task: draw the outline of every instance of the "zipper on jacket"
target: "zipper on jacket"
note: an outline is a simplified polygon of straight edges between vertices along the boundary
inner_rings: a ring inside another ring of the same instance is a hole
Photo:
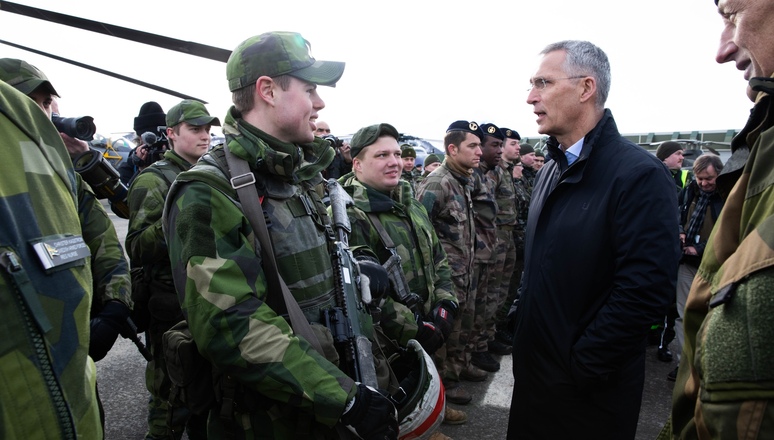
[[[26,332],[31,339],[37,361],[40,366],[41,374],[48,390],[57,416],[62,434],[62,438],[75,440],[75,427],[66,401],[52,367],[45,343],[37,324],[30,314],[30,312],[21,290],[26,284],[31,290],[31,283],[15,253],[11,251],[6,251],[0,257],[0,266],[4,267],[10,276],[11,280],[10,286],[14,287],[15,296],[24,320]]]

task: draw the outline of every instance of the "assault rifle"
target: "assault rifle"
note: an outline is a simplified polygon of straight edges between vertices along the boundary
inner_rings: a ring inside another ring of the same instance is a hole
[[[370,291],[360,277],[357,264],[348,244],[348,235],[352,230],[346,211],[347,204],[353,204],[352,200],[335,179],[329,179],[326,185],[330,198],[332,218],[336,236],[331,255],[334,277],[336,306],[323,311],[324,322],[333,335],[334,343],[339,353],[341,369],[357,382],[377,388],[377,379],[372,352],[373,320],[368,310],[368,305],[371,301]]]

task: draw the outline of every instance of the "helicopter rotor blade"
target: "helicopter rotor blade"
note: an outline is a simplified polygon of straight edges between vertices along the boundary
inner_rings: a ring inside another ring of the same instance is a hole
[[[0,10],[25,16],[107,35],[136,42],[200,57],[226,63],[232,51],[216,47],[167,37],[151,33],[82,18],[6,1],[0,0]]]
[[[110,71],[82,63],[52,54],[3,40],[0,40],[0,43],[37,54],[70,64],[128,82],[167,94],[184,99],[192,99],[207,104],[204,100],[153,84],[123,75]]]

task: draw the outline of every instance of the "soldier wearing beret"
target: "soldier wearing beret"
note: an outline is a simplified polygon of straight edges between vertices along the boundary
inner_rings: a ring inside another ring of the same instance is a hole
[[[175,291],[166,243],[162,230],[162,213],[165,200],[171,186],[178,174],[189,169],[210,147],[210,129],[212,125],[221,126],[218,118],[211,116],[201,102],[193,100],[183,100],[166,113],[165,125],[170,147],[164,154],[163,159],[155,162],[140,172],[133,180],[127,197],[130,213],[126,240],[127,252],[130,258],[133,276],[133,298],[135,302],[135,318],[142,328],[147,328],[147,339],[153,359],[148,362],[146,370],[146,386],[152,396],[148,404],[148,428],[147,439],[180,438],[185,428],[190,439],[206,439],[206,418],[191,414],[184,408],[170,408],[168,404],[169,399],[170,381],[166,374],[166,363],[163,355],[162,334],[184,318]],[[169,420],[172,426],[166,425]]]
[[[419,341],[427,353],[434,354],[450,336],[458,309],[458,305],[451,279],[451,273],[445,252],[423,205],[417,200],[407,181],[398,174],[406,149],[398,146],[398,131],[391,125],[383,123],[360,128],[352,138],[353,172],[339,179],[345,189],[353,198],[354,204],[346,208],[352,225],[351,245],[364,245],[373,250],[382,265],[387,263],[394,254],[398,256],[409,292],[418,295],[420,301],[410,310],[402,308],[403,313],[410,312],[405,321],[410,325],[406,325],[399,343],[404,346],[410,337]],[[444,423],[463,424],[467,419],[466,414],[446,406]],[[437,432],[433,438],[439,440],[448,438]],[[402,280],[392,280],[394,284]]]
[[[374,388],[355,381],[337,367],[331,334],[322,323],[322,311],[335,305],[334,271],[329,248],[333,226],[317,190],[322,181],[322,171],[331,163],[334,153],[328,141],[314,136],[314,122],[325,105],[318,92],[318,86],[334,86],[344,72],[344,63],[314,59],[309,42],[295,32],[269,32],[246,39],[233,51],[227,63],[227,77],[233,103],[224,120],[224,132],[229,153],[249,164],[251,181],[258,193],[279,273],[307,320],[313,322],[321,351],[317,351],[306,337],[300,336],[285,318],[281,290],[268,282],[270,266],[263,259],[252,225],[237,202],[238,195],[232,185],[225,147],[215,147],[190,169],[179,175],[166,200],[164,223],[174,282],[191,332],[199,351],[226,380],[235,382],[235,404],[223,397],[208,415],[209,438],[222,438],[231,429],[241,438],[340,438],[336,425],[362,438],[397,439],[397,412],[391,401]],[[368,273],[369,278],[381,276],[385,269],[381,268]]]
[[[417,189],[417,198],[425,207],[446,253],[451,271],[454,293],[459,303],[459,318],[455,320],[452,332],[437,357],[446,391],[446,397],[451,403],[468,404],[473,397],[459,383],[464,377],[485,381],[488,374],[471,364],[470,338],[473,331],[473,320],[475,312],[476,288],[476,279],[473,275],[476,238],[473,204],[473,171],[478,167],[482,153],[481,146],[484,135],[477,122],[459,120],[450,125],[444,138],[446,156],[441,166],[423,180]]]

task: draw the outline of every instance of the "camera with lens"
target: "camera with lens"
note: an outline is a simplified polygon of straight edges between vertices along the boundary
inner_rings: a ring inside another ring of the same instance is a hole
[[[342,140],[333,135],[327,135],[321,138],[328,140],[334,150],[338,150],[343,144]]]
[[[145,132],[141,135],[142,143],[141,148],[148,152],[144,160],[140,161],[139,165],[145,167],[146,167],[163,158],[163,154],[168,148],[168,139],[166,135],[166,126],[159,126],[156,133],[149,131]]]
[[[73,117],[62,117],[54,112],[51,119],[58,131],[66,134],[71,137],[87,141],[91,141],[96,131],[96,127],[93,121],[93,118],[89,116]]]

